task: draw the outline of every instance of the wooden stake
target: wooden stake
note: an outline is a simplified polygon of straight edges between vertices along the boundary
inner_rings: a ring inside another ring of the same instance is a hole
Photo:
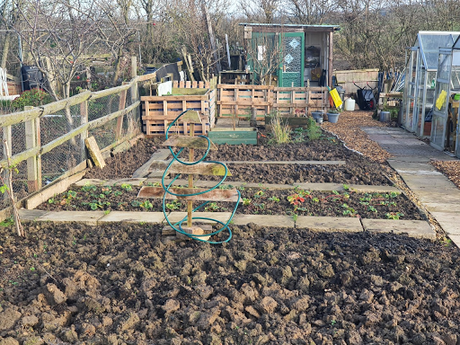
[[[8,163],[8,169],[9,177],[7,181],[7,185],[8,189],[7,192],[10,197],[10,198],[12,205],[14,221],[15,223],[17,232],[19,236],[24,237],[25,237],[24,229],[23,229],[16,204],[14,194],[12,181],[12,177],[10,159],[10,154],[9,150],[8,141],[4,139],[3,143],[4,147],[4,152],[5,152]]]
[[[192,226],[192,218],[193,202],[188,200],[187,205],[187,226],[190,227]],[[189,173],[188,182],[188,186],[191,190],[193,187],[193,175]],[[192,162],[194,161],[194,149],[190,147],[189,156],[189,161]],[[192,123],[190,123],[190,136],[193,137],[194,135],[195,125],[192,121]]]

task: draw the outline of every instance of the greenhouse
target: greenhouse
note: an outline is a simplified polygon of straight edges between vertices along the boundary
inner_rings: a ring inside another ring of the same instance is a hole
[[[419,31],[414,46],[409,49],[408,61],[406,65],[406,73],[404,93],[404,102],[402,116],[402,124],[408,131],[413,132],[419,137],[430,136],[431,132],[431,119],[435,96],[438,65],[439,49],[445,47],[452,47],[459,36],[460,32]]]
[[[442,150],[446,149],[455,153],[457,157],[460,157],[459,136],[457,129],[458,118],[460,97],[460,36],[450,48],[439,48],[438,71],[436,82],[435,103],[433,109],[433,115],[431,135],[431,145]]]

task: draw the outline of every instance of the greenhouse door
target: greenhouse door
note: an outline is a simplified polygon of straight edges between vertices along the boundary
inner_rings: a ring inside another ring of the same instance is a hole
[[[404,115],[404,119],[403,124],[407,131],[411,131],[413,126],[413,118],[416,89],[417,74],[418,48],[411,48],[409,61],[407,67],[406,79],[405,92]]]
[[[450,91],[450,83],[452,63],[452,50],[440,49],[438,64],[438,68],[436,84],[436,90],[434,100],[432,125],[431,136],[431,145],[440,150],[445,150],[446,130],[448,114],[448,106]]]
[[[282,55],[282,61],[280,62],[279,81],[279,87],[304,87],[304,35],[303,31],[298,33],[284,33],[280,35],[280,44]]]

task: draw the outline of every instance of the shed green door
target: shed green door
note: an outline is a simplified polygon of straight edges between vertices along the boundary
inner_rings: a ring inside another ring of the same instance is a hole
[[[282,56],[278,77],[279,77],[279,87],[304,87],[304,35],[303,31],[298,33],[284,33],[280,35],[280,44]]]

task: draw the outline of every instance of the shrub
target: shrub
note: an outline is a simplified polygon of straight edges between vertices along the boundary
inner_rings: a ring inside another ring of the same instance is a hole
[[[25,106],[31,106],[35,107],[49,103],[53,102],[53,98],[49,94],[44,91],[40,89],[31,89],[33,90],[24,91],[21,96],[15,99],[11,104],[12,108],[19,110],[23,110]]]

